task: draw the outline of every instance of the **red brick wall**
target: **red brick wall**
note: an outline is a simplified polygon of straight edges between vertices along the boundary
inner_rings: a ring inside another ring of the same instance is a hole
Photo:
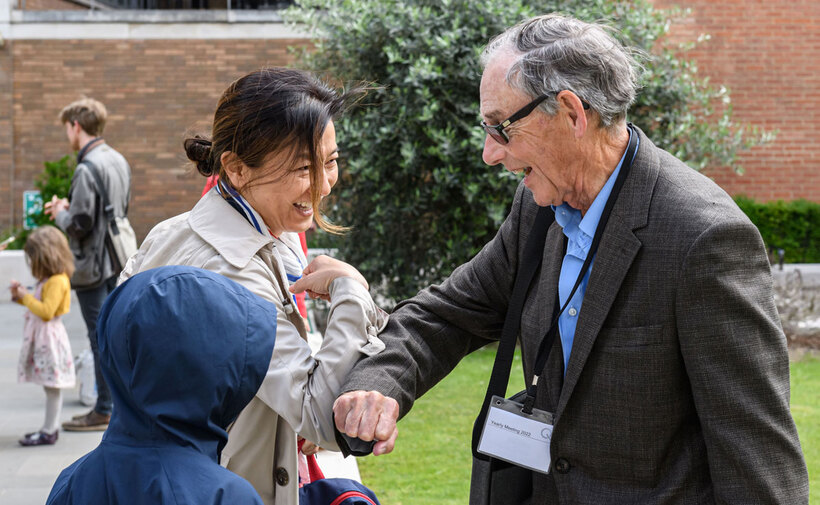
[[[11,50],[12,41],[6,41],[5,47],[0,48],[0,231],[13,226],[12,215],[12,205],[21,202],[22,195],[13,199],[10,185],[12,180],[13,160],[12,147],[13,143],[12,130],[12,101],[13,79]]]
[[[656,7],[667,7],[674,4],[691,9],[691,15],[685,22],[673,25],[672,38],[692,40],[700,33],[710,34],[711,38],[689,54],[697,61],[700,74],[711,78],[713,84],[726,86],[730,89],[736,120],[757,125],[778,133],[775,142],[746,152],[739,158],[746,174],[738,175],[727,168],[713,167],[705,172],[731,194],[745,194],[764,201],[780,199],[789,200],[800,198],[820,202],[820,3],[816,0],[724,0],[717,2],[710,0],[653,0]]]
[[[190,209],[198,199],[205,180],[188,163],[181,145],[187,130],[198,125],[208,133],[217,99],[230,82],[253,69],[268,65],[284,65],[293,61],[286,47],[304,44],[303,40],[18,40],[13,43],[14,75],[14,169],[11,199],[1,180],[0,219],[4,229],[10,221],[7,201],[14,200],[10,219],[20,224],[22,190],[33,189],[33,177],[43,170],[43,161],[58,159],[69,152],[64,130],[58,123],[57,116],[62,107],[85,94],[106,104],[109,114],[104,136],[109,143],[129,160],[133,174],[132,200],[129,216],[140,239],[159,221]],[[11,145],[2,122],[8,117],[2,85],[4,73],[0,73],[0,140],[0,163],[5,167],[4,149]],[[0,72],[5,53],[0,52]]]

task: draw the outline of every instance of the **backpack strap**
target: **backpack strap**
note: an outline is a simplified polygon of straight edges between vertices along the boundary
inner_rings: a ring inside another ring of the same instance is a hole
[[[98,189],[98,193],[102,201],[103,207],[103,215],[111,227],[111,232],[115,235],[119,235],[119,230],[116,223],[113,206],[112,206],[108,197],[107,191],[96,166],[88,160],[83,160],[81,163],[88,169],[94,179]]]

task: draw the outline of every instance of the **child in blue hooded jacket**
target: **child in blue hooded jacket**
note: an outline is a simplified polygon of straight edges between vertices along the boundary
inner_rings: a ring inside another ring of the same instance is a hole
[[[226,428],[253,397],[265,377],[275,342],[276,306],[223,276],[192,267],[168,266],[141,272],[117,288],[104,303],[97,326],[102,370],[111,389],[115,408],[108,428],[99,446],[64,470],[56,481],[46,504],[263,504],[259,496],[248,482],[217,464],[227,438]]]

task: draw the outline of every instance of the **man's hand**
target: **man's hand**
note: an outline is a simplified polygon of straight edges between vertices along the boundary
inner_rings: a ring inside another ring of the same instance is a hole
[[[69,201],[65,198],[59,198],[54,194],[51,201],[45,203],[44,208],[44,213],[50,216],[50,219],[53,221],[58,214],[64,210],[69,210]]]
[[[378,440],[373,449],[373,454],[378,455],[390,453],[394,447],[398,432],[396,423],[399,415],[399,409],[398,402],[375,391],[352,391],[342,395],[335,401],[333,409],[337,429],[348,436],[358,438],[365,441]]]

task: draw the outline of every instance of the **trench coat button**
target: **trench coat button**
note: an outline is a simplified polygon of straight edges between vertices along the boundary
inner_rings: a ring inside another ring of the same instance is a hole
[[[289,482],[289,477],[288,473],[286,469],[282,467],[275,468],[275,479],[277,484],[281,486],[286,486]]]
[[[570,462],[563,458],[558,458],[555,463],[555,468],[558,473],[565,474],[569,472],[570,468]]]

